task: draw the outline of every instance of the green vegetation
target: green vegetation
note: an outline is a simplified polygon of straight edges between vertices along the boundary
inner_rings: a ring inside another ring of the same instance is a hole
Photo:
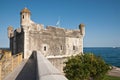
[[[89,53],[88,54],[80,55],[73,56],[68,59],[69,60],[65,62],[66,65],[63,70],[64,70],[65,76],[70,80],[90,80],[88,79],[95,80],[103,80],[105,78],[105,74],[110,70],[109,64],[108,66],[101,57],[97,56],[93,55],[95,54]]]
[[[109,76],[107,74],[103,80],[120,80],[120,77]]]

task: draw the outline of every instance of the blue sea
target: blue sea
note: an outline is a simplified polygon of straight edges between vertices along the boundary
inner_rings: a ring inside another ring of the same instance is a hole
[[[98,56],[101,56],[105,61],[107,63],[114,66],[119,67],[120,67],[120,46],[119,48],[105,47],[85,47],[84,49],[84,53],[89,52],[90,52]],[[1,49],[9,50],[9,48],[0,48]]]
[[[87,48],[84,48],[84,52],[86,53],[87,52],[91,52],[96,55],[99,56],[101,56],[105,61],[107,63],[114,66],[119,67],[120,67],[120,48],[114,48],[110,47],[112,48],[107,47],[103,48],[105,47],[99,47],[101,48],[95,47],[91,47]]]

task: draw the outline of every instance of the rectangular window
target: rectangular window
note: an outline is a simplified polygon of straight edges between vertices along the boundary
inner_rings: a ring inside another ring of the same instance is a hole
[[[73,46],[73,50],[75,50],[75,46]]]
[[[44,46],[44,51],[46,51],[46,46]]]
[[[63,48],[64,47],[60,46],[61,50],[63,50]]]
[[[23,18],[24,20],[24,16],[23,14]]]

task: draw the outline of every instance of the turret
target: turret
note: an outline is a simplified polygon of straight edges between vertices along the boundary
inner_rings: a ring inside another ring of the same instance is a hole
[[[80,32],[80,34],[84,36],[85,34],[85,25],[84,24],[80,24],[79,26]]]
[[[26,8],[24,8],[20,13],[20,23],[22,28],[24,25],[29,25],[30,21],[30,17],[31,15],[30,11]]]
[[[14,28],[11,26],[9,26],[8,29],[8,38],[10,38],[14,36]]]

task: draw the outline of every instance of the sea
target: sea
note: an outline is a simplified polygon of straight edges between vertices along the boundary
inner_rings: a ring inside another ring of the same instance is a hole
[[[120,47],[84,47],[83,51],[84,49],[84,53],[90,53],[88,52],[95,54],[97,56],[101,56],[107,64],[118,67],[120,68]],[[0,48],[0,49],[9,50],[9,48]]]
[[[107,64],[118,67],[120,67],[120,47],[86,47],[83,49],[84,53],[88,53],[89,52],[95,54],[97,56],[101,56]]]

